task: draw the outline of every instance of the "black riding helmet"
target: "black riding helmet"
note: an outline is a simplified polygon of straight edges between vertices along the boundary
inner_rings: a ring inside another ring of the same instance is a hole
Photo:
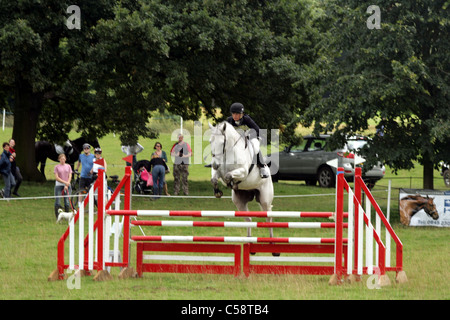
[[[241,103],[235,102],[237,103],[233,103],[230,107],[230,112],[233,113],[244,113],[244,107]]]

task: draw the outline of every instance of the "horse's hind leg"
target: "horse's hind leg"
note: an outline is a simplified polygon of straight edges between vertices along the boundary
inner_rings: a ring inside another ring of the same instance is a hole
[[[233,203],[237,206],[238,211],[248,211],[248,199],[246,199],[246,193],[240,190],[238,191],[233,190],[232,193],[232,199]],[[251,228],[247,228],[247,236],[251,238]],[[253,220],[249,217],[244,218],[246,222],[250,222]]]
[[[266,211],[267,212],[272,211],[273,191],[273,189],[270,189],[266,190],[261,190],[257,196],[256,199],[259,203],[261,207],[262,211]],[[273,232],[273,228],[269,228],[270,237],[273,238],[274,236]],[[272,222],[273,218],[272,217],[268,217],[267,219],[266,217],[266,222]],[[272,255],[275,256],[280,256],[280,252],[273,252]]]
[[[268,212],[272,210],[272,207],[273,193],[269,193],[264,195],[261,194],[261,192],[258,192],[256,197],[256,201],[258,202],[260,206],[262,211],[264,211]],[[273,228],[269,228],[270,237],[273,237]],[[266,222],[273,222],[272,217],[268,217],[267,219],[266,217]]]
[[[46,165],[45,161],[41,161],[40,163],[40,167],[39,171],[41,172],[44,177],[45,178],[46,178],[45,173],[45,165]]]

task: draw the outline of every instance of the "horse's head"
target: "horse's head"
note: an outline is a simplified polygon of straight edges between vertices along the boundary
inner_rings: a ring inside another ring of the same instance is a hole
[[[212,162],[211,164],[214,170],[218,170],[220,166],[223,162],[224,158],[226,143],[226,133],[225,135],[226,127],[226,123],[223,123],[216,126],[209,125],[211,132],[210,142],[211,148]]]
[[[427,198],[423,198],[427,201],[426,202],[424,206],[424,211],[431,217],[435,220],[439,219],[439,215],[434,202],[434,198],[430,198],[428,195]]]

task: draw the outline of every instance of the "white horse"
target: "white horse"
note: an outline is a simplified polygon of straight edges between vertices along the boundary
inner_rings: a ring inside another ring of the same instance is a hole
[[[210,123],[211,135],[210,139],[212,158],[212,174],[211,183],[213,184],[215,196],[219,198],[224,194],[218,188],[219,179],[226,186],[232,188],[232,200],[239,211],[248,211],[248,203],[255,198],[260,205],[262,211],[271,211],[274,194],[272,180],[270,176],[264,179],[260,177],[260,171],[256,164],[256,157],[259,149],[259,145],[255,146],[244,136],[237,132],[232,125],[226,122],[223,122],[214,127]],[[252,236],[250,227],[248,230],[248,236]],[[270,227],[270,237],[273,237],[273,231]],[[251,221],[251,218],[245,218],[246,221]],[[267,221],[272,221],[272,218],[267,218]]]

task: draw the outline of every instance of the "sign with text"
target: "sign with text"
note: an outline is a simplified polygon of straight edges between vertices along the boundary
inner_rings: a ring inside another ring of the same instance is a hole
[[[407,226],[423,226],[446,227],[450,227],[450,191],[429,190],[411,189],[400,189],[399,194],[399,210],[401,223]]]

